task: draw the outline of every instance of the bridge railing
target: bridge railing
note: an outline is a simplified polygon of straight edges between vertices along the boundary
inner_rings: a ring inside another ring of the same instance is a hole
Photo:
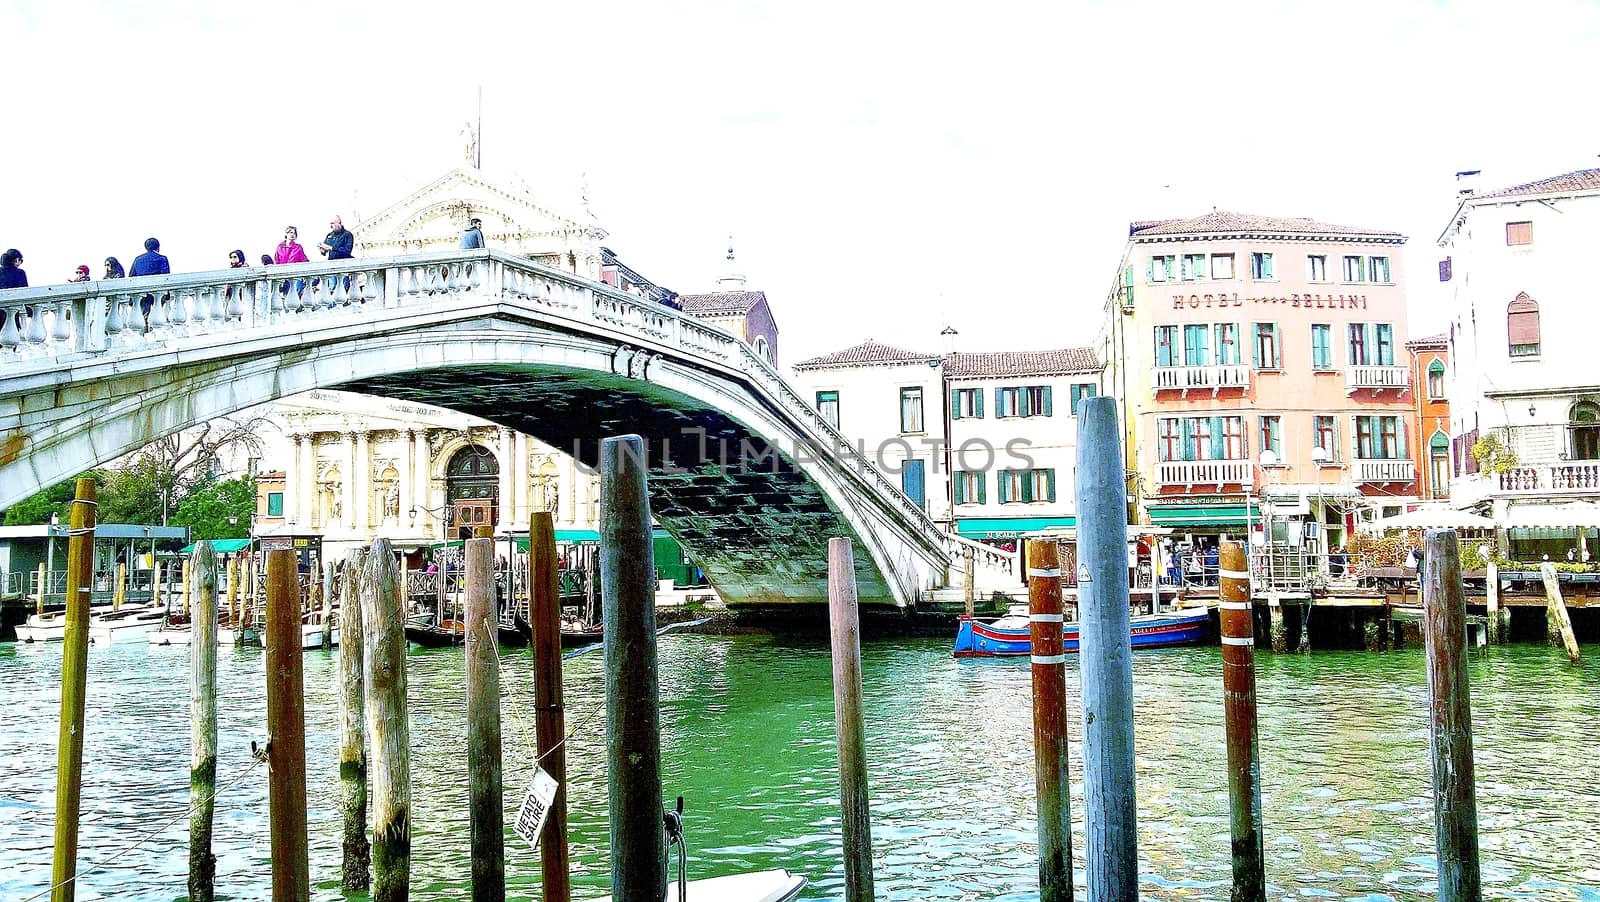
[[[472,250],[224,270],[54,285],[0,292],[0,378],[53,371],[65,364],[94,360],[110,354],[198,349],[253,338],[292,335],[334,320],[374,318],[379,310],[432,307],[471,298],[488,298],[549,309],[553,315],[597,323],[651,344],[675,349],[691,360],[708,361],[733,370],[802,429],[802,433],[883,502],[928,546],[958,560],[963,551],[894,483],[794,390],[771,363],[729,332],[649,300],[499,251]],[[652,354],[636,351],[627,358],[628,372],[642,376]]]

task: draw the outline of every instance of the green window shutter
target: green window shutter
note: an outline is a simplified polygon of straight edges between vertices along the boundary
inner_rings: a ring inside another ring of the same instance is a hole
[[[1207,274],[1207,257],[1203,254],[1195,255],[1192,271],[1196,278],[1201,279],[1206,278]]]
[[[1043,387],[1043,415],[1047,417],[1052,416],[1052,387],[1047,385]]]
[[[1022,470],[1021,485],[1022,501],[1026,504],[1035,500],[1033,489],[1033,476],[1035,471],[1031,470]]]
[[[1396,451],[1397,459],[1407,459],[1409,456],[1408,449],[1406,419],[1403,417],[1395,416],[1397,442]]]
[[[1210,419],[1211,441],[1211,459],[1224,459],[1224,444],[1223,417],[1213,415]]]
[[[982,504],[986,503],[986,485],[987,473],[978,470],[975,474],[976,496],[977,503]]]
[[[1260,324],[1252,323],[1252,328],[1249,337],[1252,347],[1252,361],[1255,368],[1262,368],[1263,364],[1261,353],[1261,346],[1258,334]]]
[[[1007,470],[1002,470],[997,473],[997,485],[998,501],[1003,504],[1010,502],[1010,482],[1009,475],[1011,471]]]
[[[974,403],[974,417],[980,419],[984,417],[984,392],[980,389],[973,389]]]
[[[1056,502],[1056,491],[1055,470],[1052,468],[1046,470],[1048,502]]]
[[[951,420],[962,418],[960,406],[960,390],[951,389],[950,396]]]
[[[963,472],[957,474],[957,478],[953,480],[953,503],[958,505],[965,503],[965,492],[966,474]]]
[[[1146,277],[1147,281],[1153,281],[1154,277],[1155,257],[1147,258],[1147,264]]]

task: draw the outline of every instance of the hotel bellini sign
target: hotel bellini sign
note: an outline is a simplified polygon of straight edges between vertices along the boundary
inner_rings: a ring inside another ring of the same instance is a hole
[[[1323,295],[1319,293],[1293,293],[1286,296],[1262,297],[1242,297],[1236,293],[1173,295],[1173,309],[1186,309],[1241,307],[1248,303],[1254,305],[1284,305],[1296,308],[1319,309],[1367,309],[1367,297],[1363,295]]]

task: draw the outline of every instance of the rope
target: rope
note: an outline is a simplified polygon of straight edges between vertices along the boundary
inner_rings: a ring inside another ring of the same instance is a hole
[[[522,734],[529,755],[533,757],[533,763],[537,765],[564,745],[584,727],[588,725],[602,709],[599,705],[582,720],[572,726],[560,741],[542,754],[538,753],[537,746],[529,732],[521,712],[522,702],[519,691],[514,688],[509,694],[517,704],[511,705],[511,712]],[[499,653],[498,641],[494,641],[492,646],[496,658],[497,668],[503,670]]]
[[[122,857],[138,849],[181,820],[187,818],[204,805],[214,800],[217,795],[243,781],[264,759],[258,756],[253,756],[253,761],[249,766],[230,782],[216,789],[205,799],[191,806],[179,815],[167,821],[132,844],[116,852],[104,859],[88,867],[78,871],[71,877],[20,901],[31,902],[53,893],[57,889],[79,878],[104,869]]]

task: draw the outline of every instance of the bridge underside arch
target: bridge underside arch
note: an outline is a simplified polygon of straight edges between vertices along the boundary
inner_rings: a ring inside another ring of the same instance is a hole
[[[570,454],[587,467],[597,467],[602,439],[632,433],[644,438],[653,516],[679,541],[724,597],[736,603],[774,604],[827,601],[827,539],[850,535],[861,546],[861,539],[816,482],[800,469],[782,443],[771,443],[730,416],[679,392],[626,376],[548,366],[522,365],[465,367],[402,372],[328,387],[448,408],[521,431]],[[864,602],[894,603],[894,592],[864,550],[857,560],[858,594]]]

